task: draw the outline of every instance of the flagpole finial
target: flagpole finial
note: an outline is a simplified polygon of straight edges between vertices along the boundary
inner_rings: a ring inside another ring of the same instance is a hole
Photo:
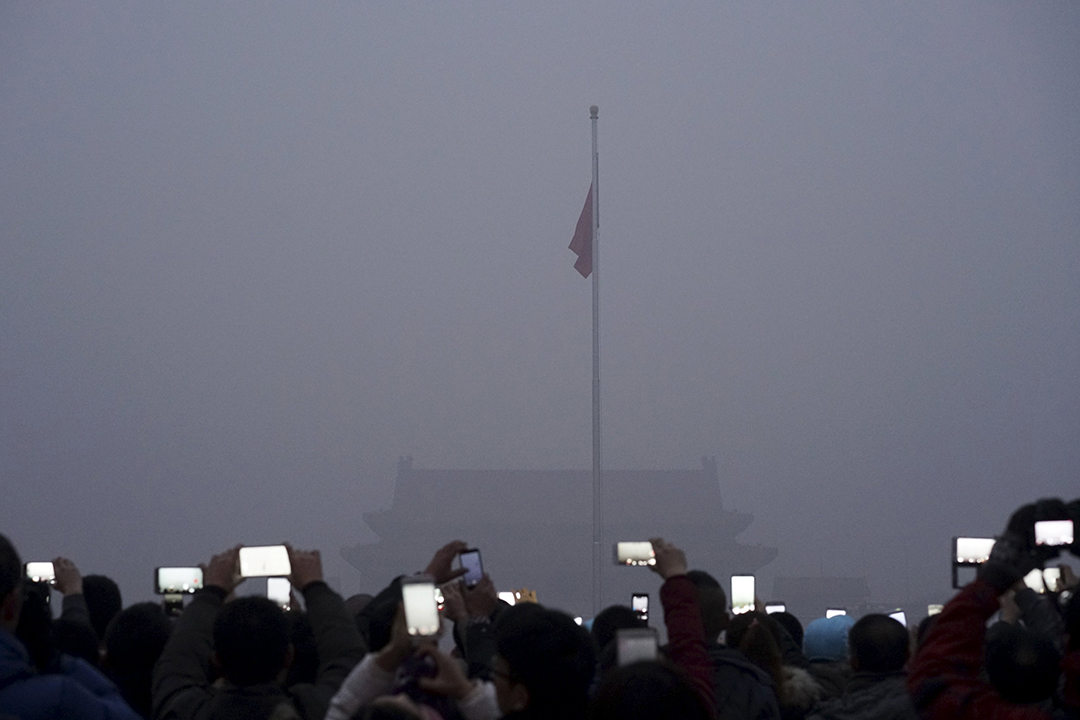
[[[598,119],[598,106],[594,105],[590,106],[591,119]]]

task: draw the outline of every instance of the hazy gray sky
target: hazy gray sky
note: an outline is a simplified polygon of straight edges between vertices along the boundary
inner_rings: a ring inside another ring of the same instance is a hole
[[[371,537],[359,514],[390,504],[396,456],[411,453],[420,467],[570,468],[590,465],[590,290],[567,247],[590,180],[588,105],[600,105],[605,463],[618,468],[694,467],[704,453],[718,456],[727,504],[757,516],[742,540],[778,546],[781,556],[760,575],[767,594],[773,574],[865,575],[883,600],[947,587],[949,537],[997,532],[1014,506],[1040,495],[1080,495],[1080,8],[1076,2],[605,2],[3,3],[0,14],[0,527],[30,560],[69,554],[83,569],[117,576],[130,599],[148,596],[153,565],[194,563],[235,542],[317,545],[347,592],[365,587],[336,549]]]

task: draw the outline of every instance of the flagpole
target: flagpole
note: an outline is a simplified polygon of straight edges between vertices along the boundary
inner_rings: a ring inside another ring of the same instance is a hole
[[[592,138],[592,220],[592,292],[593,372],[592,393],[593,407],[592,426],[593,446],[592,450],[593,510],[593,618],[601,611],[603,594],[602,581],[602,535],[603,525],[602,492],[600,378],[599,300],[598,230],[599,222],[598,193],[598,107],[594,105],[590,107]]]

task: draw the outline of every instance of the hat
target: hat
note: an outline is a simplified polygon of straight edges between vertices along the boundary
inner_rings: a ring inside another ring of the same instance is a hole
[[[847,659],[848,651],[848,634],[855,621],[850,615],[838,615],[831,618],[819,618],[813,621],[806,627],[803,640],[804,654],[809,661],[843,661]]]

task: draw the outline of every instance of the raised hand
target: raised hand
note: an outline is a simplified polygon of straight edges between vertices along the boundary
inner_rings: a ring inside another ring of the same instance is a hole
[[[210,561],[204,568],[204,586],[221,588],[228,596],[243,580],[239,574],[239,550],[241,546],[237,546],[213,556]]]
[[[63,557],[57,557],[53,561],[55,576],[55,588],[64,595],[82,594],[83,590],[82,574],[71,560]]]
[[[656,556],[654,565],[649,568],[658,574],[665,580],[680,575],[685,575],[688,570],[686,557],[684,552],[674,545],[660,538],[652,538],[651,542]]]
[[[442,585],[465,574],[466,568],[453,569],[452,564],[455,557],[461,552],[469,547],[464,541],[456,540],[445,545],[435,553],[424,572],[434,579],[435,584]]]
[[[305,551],[293,549],[290,545],[286,544],[292,571],[290,578],[291,584],[302,592],[309,584],[323,580],[323,573],[321,565],[321,556],[318,550]]]

